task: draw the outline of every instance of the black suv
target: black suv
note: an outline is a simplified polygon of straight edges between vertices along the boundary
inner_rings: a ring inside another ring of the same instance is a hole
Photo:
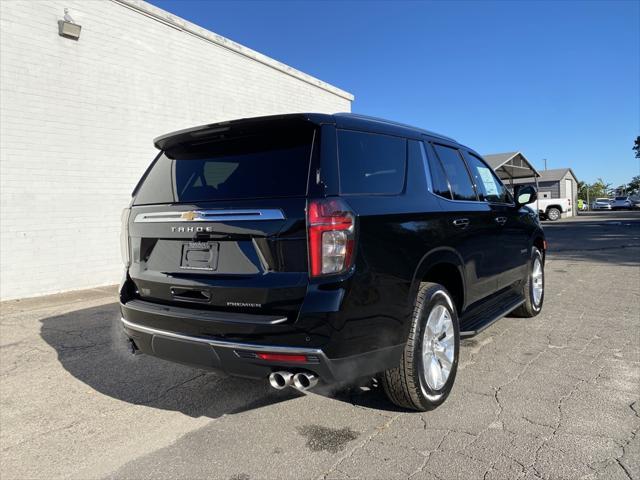
[[[524,205],[535,200],[536,192],[528,186],[519,191],[515,200],[479,154],[448,137],[393,122],[350,114],[292,114],[230,121],[183,130],[156,138],[155,143],[160,152],[135,188],[131,205],[123,214],[122,246],[126,269],[120,292],[122,323],[133,350],[234,376],[268,379],[273,387],[307,389],[319,383],[347,382],[360,377],[377,375],[390,399],[399,406],[419,410],[431,409],[443,402],[452,388],[458,363],[460,337],[471,336],[508,313],[531,317],[539,313],[543,304],[545,238],[535,213]]]

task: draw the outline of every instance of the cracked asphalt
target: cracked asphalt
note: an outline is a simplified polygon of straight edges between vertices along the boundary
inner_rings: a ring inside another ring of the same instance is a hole
[[[543,313],[532,319],[505,318],[463,344],[458,376],[451,396],[439,409],[423,414],[396,410],[374,384],[337,391],[302,395],[292,390],[275,393],[263,382],[217,377],[193,369],[127,353],[120,332],[114,288],[103,288],[1,304],[0,341],[0,476],[3,480],[70,478],[84,479],[195,478],[241,480],[264,479],[547,479],[573,478],[640,479],[640,264],[640,212],[605,212],[545,225],[550,251],[546,268],[546,295]]]

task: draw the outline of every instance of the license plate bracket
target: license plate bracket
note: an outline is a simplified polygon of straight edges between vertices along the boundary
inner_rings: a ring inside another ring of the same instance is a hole
[[[180,268],[185,269],[202,270],[213,271],[217,270],[218,262],[219,246],[219,242],[190,242],[182,244],[182,258]]]

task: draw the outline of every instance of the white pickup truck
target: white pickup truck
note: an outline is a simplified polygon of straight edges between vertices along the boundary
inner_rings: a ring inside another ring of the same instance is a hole
[[[541,218],[550,220],[551,221],[555,221],[560,219],[563,213],[568,213],[572,211],[572,202],[570,198],[539,198],[536,202],[532,203],[531,207],[537,204],[538,211]]]

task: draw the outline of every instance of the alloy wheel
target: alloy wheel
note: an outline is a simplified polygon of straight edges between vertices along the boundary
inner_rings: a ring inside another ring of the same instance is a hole
[[[544,285],[543,280],[543,273],[542,264],[540,258],[536,257],[534,260],[531,277],[532,291],[533,295],[533,303],[536,308],[539,307],[542,298]]]
[[[441,390],[446,383],[449,377],[455,356],[455,343],[453,323],[450,311],[443,305],[436,305],[430,312],[424,332],[422,346],[422,351],[423,369],[426,381],[429,387],[433,390]]]

